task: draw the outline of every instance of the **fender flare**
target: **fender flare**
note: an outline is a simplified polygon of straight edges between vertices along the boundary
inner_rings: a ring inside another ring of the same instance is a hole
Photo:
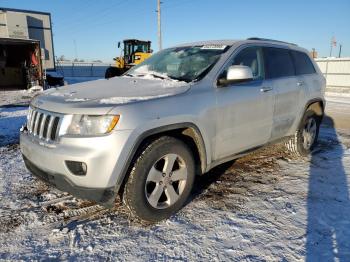
[[[189,128],[194,130],[196,138],[196,144],[198,148],[200,158],[201,162],[201,169],[204,174],[207,166],[207,156],[205,143],[201,133],[198,127],[194,124],[190,122],[182,122],[184,123],[179,123],[168,125],[157,127],[146,131],[140,135],[138,137],[132,148],[131,152],[130,152],[126,162],[125,162],[120,175],[117,180],[115,188],[115,192],[119,192],[123,184],[129,168],[139,148],[146,139],[151,136],[175,130],[181,129],[185,129]]]
[[[322,104],[321,108],[322,112],[317,112],[317,111],[316,109],[316,113],[320,115],[321,116],[323,116],[325,111],[326,101],[324,99],[320,98],[316,98],[309,100],[306,104],[304,110],[304,112],[311,106],[316,103],[320,103]]]

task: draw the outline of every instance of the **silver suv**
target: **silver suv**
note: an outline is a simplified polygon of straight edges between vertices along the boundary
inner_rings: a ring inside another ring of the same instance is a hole
[[[302,156],[309,154],[315,146],[325,107],[324,95],[325,80],[317,66],[309,56],[307,50],[290,43],[258,38],[252,38],[241,41],[214,41],[185,44],[160,51],[122,76],[47,90],[31,102],[26,125],[22,129],[20,139],[21,151],[27,168],[35,175],[60,189],[81,198],[88,199],[111,207],[119,193],[132,215],[145,221],[157,221],[167,218],[183,206],[193,187],[195,176],[203,174],[219,164],[239,157],[265,144],[286,139],[286,148]]]

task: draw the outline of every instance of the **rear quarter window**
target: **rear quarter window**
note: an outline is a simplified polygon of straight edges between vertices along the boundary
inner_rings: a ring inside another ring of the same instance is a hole
[[[289,50],[281,48],[273,48],[267,47],[269,48],[264,48],[264,54],[266,69],[266,75],[268,79],[275,78],[293,76],[295,75],[295,70],[292,58]]]
[[[294,60],[296,70],[296,74],[299,75],[308,74],[312,74],[316,73],[316,71],[313,64],[308,55],[302,52],[296,51],[292,51],[292,55]]]

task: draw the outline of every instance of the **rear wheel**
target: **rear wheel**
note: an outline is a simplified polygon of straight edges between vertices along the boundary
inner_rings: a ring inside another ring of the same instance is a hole
[[[123,200],[133,216],[139,219],[151,222],[156,222],[168,218],[182,207],[190,194],[193,185],[195,174],[194,160],[190,149],[180,140],[170,137],[161,137],[148,145],[140,154],[130,173],[124,189]]]
[[[314,148],[317,143],[320,125],[321,121],[321,117],[317,115],[314,111],[308,109],[305,113],[300,125],[294,136],[286,143],[286,147],[293,153],[299,156],[306,156],[310,154]]]
[[[123,70],[120,69],[115,67],[110,67],[106,69],[105,76],[106,79],[111,78],[117,76],[119,76],[123,74]]]

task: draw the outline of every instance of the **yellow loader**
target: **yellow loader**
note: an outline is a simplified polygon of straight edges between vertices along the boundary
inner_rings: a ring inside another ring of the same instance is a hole
[[[108,68],[105,73],[105,78],[110,78],[115,76],[119,76],[128,70],[133,66],[138,64],[142,62],[149,57],[150,57],[152,52],[151,47],[151,41],[145,41],[134,39],[127,39],[123,41],[124,47],[122,51],[120,56],[113,59],[116,62],[115,65]],[[118,42],[118,49],[122,45]]]

